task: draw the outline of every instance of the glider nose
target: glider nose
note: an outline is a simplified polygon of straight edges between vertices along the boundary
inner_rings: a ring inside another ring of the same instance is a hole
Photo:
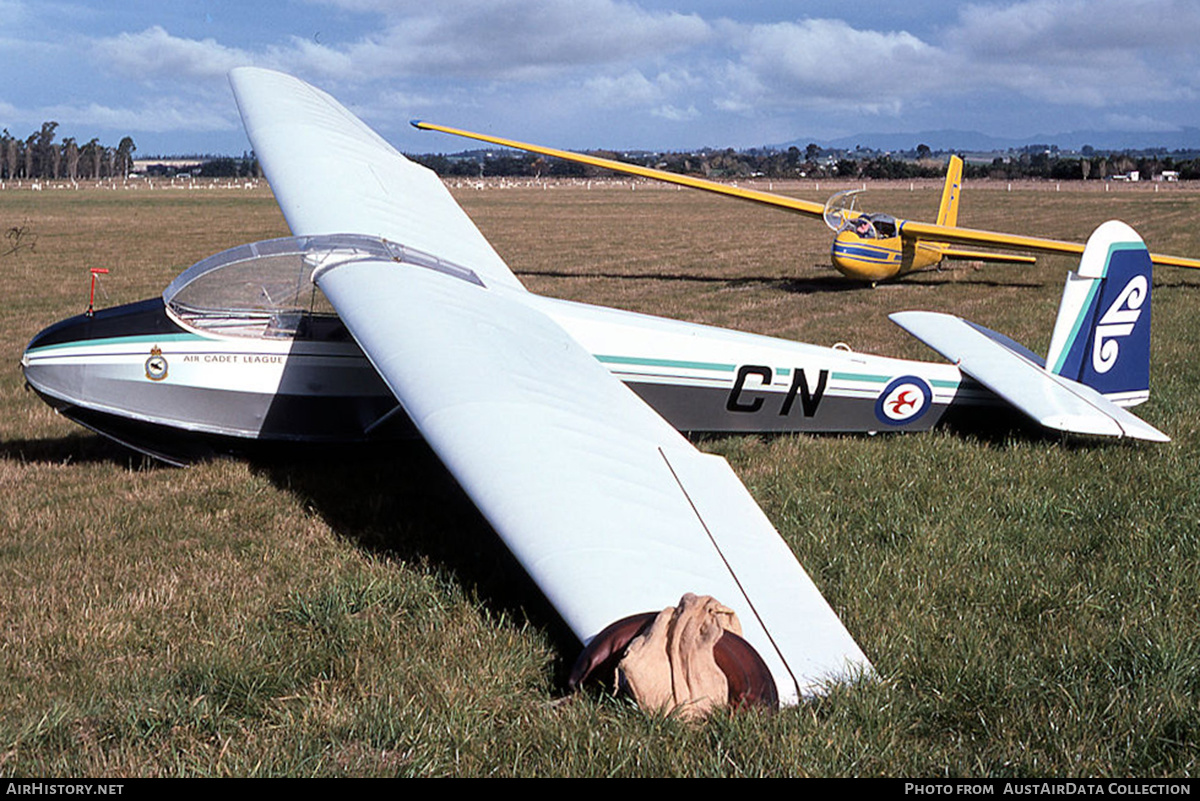
[[[57,406],[51,399],[63,400],[77,398],[83,385],[85,367],[74,360],[60,358],[60,353],[71,345],[88,339],[91,318],[81,315],[56,323],[44,329],[32,338],[26,347],[21,359],[21,365],[27,384],[52,405]]]
[[[872,283],[893,278],[899,273],[902,266],[902,255],[898,241],[884,240],[867,240],[859,237],[852,231],[843,231],[836,236],[831,247],[831,262],[838,271],[848,278]]]

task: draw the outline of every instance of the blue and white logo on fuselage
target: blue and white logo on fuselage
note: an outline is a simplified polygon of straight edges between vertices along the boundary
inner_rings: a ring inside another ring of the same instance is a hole
[[[922,417],[932,404],[933,395],[930,385],[922,378],[915,376],[902,376],[892,380],[878,397],[875,406],[875,413],[878,420],[886,425],[899,426],[912,422]]]

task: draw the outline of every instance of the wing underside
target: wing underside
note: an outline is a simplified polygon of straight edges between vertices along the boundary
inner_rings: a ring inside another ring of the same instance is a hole
[[[955,248],[949,248],[942,253],[948,259],[981,261],[1020,264],[1032,264],[1036,262],[1036,258],[1031,256],[990,251],[978,251]]]

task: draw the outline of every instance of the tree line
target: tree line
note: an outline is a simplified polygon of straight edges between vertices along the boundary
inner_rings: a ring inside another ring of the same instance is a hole
[[[753,177],[788,178],[916,179],[944,177],[949,151],[934,151],[922,144],[912,151],[893,154],[861,149],[850,151],[828,150],[811,143],[805,148],[733,150],[706,149],[701,151],[670,153],[618,153],[601,150],[586,151],[592,155],[678,173],[721,179],[743,179]],[[991,162],[968,162],[965,169],[966,178],[1078,180],[1101,180],[1138,171],[1144,181],[1167,172],[1177,172],[1182,180],[1200,179],[1200,157],[1191,152],[1142,152],[1098,153],[1088,147],[1081,153],[1062,153],[1049,146],[1034,146],[994,157]],[[581,164],[508,151],[477,150],[448,155],[409,155],[412,159],[429,167],[443,177],[507,176],[512,177],[596,177],[610,174],[605,170]]]
[[[104,146],[96,137],[81,145],[73,136],[55,143],[58,122],[49,121],[42,124],[41,128],[23,139],[12,135],[6,127],[0,135],[0,179],[10,180],[17,179],[95,179],[114,176],[125,177],[133,171],[133,153],[137,150],[133,138],[124,136],[116,147]]]
[[[801,178],[908,179],[942,177],[948,152],[931,150],[927,145],[918,145],[914,150],[892,154],[859,148],[849,151],[826,149],[812,142],[804,148],[758,148],[738,151],[731,148],[668,153],[619,153],[601,150],[587,151],[592,155],[680,173],[720,179],[771,178]],[[968,162],[965,171],[966,178],[1078,180],[1102,179],[1137,171],[1145,181],[1170,170],[1185,180],[1200,179],[1200,154],[1178,151],[1099,153],[1086,146],[1081,153],[1061,153],[1052,146],[1034,145],[992,159],[991,163]],[[116,147],[104,146],[96,137],[82,144],[72,137],[55,142],[58,123],[50,120],[23,139],[12,135],[6,127],[0,134],[0,179],[94,179],[131,174],[136,144],[130,136],[123,137]],[[408,156],[445,177],[509,176],[514,177],[592,177],[605,175],[608,171],[581,164],[512,151],[476,150],[449,155],[423,154]],[[258,164],[252,153],[240,158],[215,158],[207,160],[199,173],[204,176],[229,177],[258,174]]]

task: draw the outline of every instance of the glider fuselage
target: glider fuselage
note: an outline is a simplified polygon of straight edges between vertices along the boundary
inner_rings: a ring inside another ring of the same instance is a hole
[[[332,312],[245,310],[246,303],[235,303],[217,318],[208,313],[202,320],[159,298],[70,318],[42,331],[29,344],[22,361],[28,384],[65,416],[139,450],[170,461],[187,462],[210,447],[225,450],[255,442],[352,443],[412,434],[405,415],[369,360]],[[983,402],[991,396],[952,365],[891,359],[554,299],[514,290],[510,295],[548,315],[678,430],[704,432],[838,432],[930,429],[953,402]],[[399,262],[396,269],[423,269]]]
[[[931,269],[938,266],[945,256],[946,245],[903,239],[899,235],[882,238],[862,238],[850,229],[836,233],[831,249],[831,264],[846,277],[873,283],[901,276],[916,271]]]

